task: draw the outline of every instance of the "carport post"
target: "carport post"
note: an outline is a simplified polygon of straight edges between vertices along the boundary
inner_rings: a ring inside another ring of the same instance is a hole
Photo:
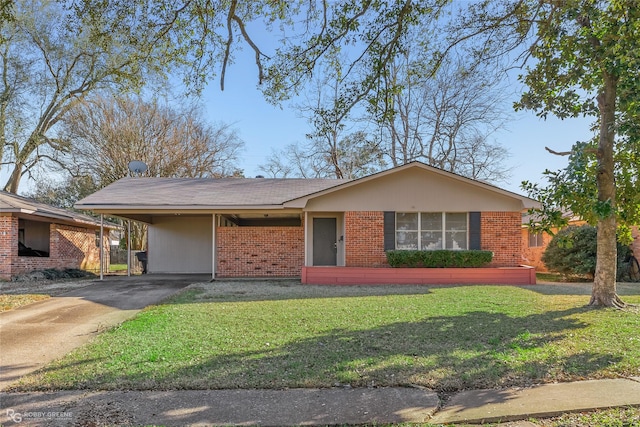
[[[104,218],[103,214],[100,214],[100,280],[103,280],[103,275],[104,267],[103,269],[104,261],[104,238],[103,240],[104,234]]]
[[[215,278],[216,272],[216,232],[217,218],[217,214],[214,213],[212,216],[212,280],[216,279]]]
[[[128,228],[127,233],[127,276],[130,277],[131,273],[131,220],[127,220],[127,224]]]

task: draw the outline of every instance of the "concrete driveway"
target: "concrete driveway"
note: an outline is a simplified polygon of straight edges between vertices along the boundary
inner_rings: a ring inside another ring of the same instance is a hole
[[[108,277],[101,281],[97,280],[85,287],[73,290],[55,297],[0,314],[0,390],[4,390],[9,385],[25,375],[64,355],[106,329],[131,318],[146,306],[154,304],[176,293],[190,284],[209,281],[211,275],[144,275],[127,277]]]

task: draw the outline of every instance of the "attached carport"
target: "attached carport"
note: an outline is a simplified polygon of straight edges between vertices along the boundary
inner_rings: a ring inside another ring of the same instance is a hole
[[[139,177],[122,179],[77,202],[76,208],[143,223],[148,226],[148,241],[147,268],[149,273],[186,273],[211,274],[211,278],[222,277],[277,276],[284,277],[299,276],[305,261],[306,236],[304,232],[306,214],[301,208],[284,208],[286,201],[340,184],[343,180],[311,179],[184,179]]]

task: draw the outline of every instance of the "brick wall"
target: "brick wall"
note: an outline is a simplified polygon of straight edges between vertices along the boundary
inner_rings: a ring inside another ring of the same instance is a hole
[[[546,272],[547,271],[546,267],[542,261],[542,256],[553,236],[547,233],[542,233],[542,246],[532,247],[529,246],[529,231],[527,227],[521,228],[522,242],[522,258],[521,262],[522,264],[535,267],[536,271]]]
[[[508,267],[522,265],[521,213],[517,212],[481,212],[481,249],[494,252],[494,257],[490,266],[495,267]]]
[[[0,280],[9,280],[12,275],[12,267],[18,255],[18,245],[17,247],[19,225],[17,217],[0,215]]]
[[[86,228],[55,224],[50,224],[50,257],[30,257],[18,256],[18,217],[0,216],[0,279],[7,280],[14,276],[26,273],[30,271],[53,268],[57,269],[76,268],[99,272],[99,249],[96,245],[95,230]],[[108,236],[106,232],[103,241],[105,253],[105,265],[109,264],[109,247]]]
[[[216,231],[216,242],[217,260],[216,273],[218,277],[262,277],[266,276],[281,277],[299,277],[304,263],[304,227],[218,227]]]
[[[383,212],[370,211],[350,211],[345,213],[345,265],[348,267],[367,267],[388,266],[384,249],[384,216]]]

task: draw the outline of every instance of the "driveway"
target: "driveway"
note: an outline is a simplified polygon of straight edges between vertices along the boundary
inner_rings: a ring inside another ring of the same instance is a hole
[[[101,281],[97,280],[85,287],[73,290],[55,297],[0,314],[0,391],[23,376],[62,356],[88,341],[102,331],[131,318],[148,305],[155,304],[176,293],[190,284],[209,281],[211,275],[145,275],[126,277],[108,277]]]

